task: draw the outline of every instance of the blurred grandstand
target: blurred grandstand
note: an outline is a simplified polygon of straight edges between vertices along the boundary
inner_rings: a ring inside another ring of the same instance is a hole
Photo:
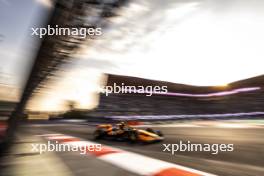
[[[163,115],[184,115],[211,114],[224,114],[228,113],[232,114],[236,113],[260,112],[264,109],[263,100],[264,102],[264,95],[263,91],[264,85],[264,76],[257,77],[232,83],[224,87],[201,87],[165,82],[125,76],[113,75],[109,75],[107,85],[112,87],[115,82],[118,86],[123,83],[126,85],[137,86],[141,85],[146,86],[150,85],[155,86],[159,85],[162,86],[166,85],[168,88],[168,92],[181,93],[174,95],[158,95],[146,96],[143,94],[111,94],[107,96],[101,93],[99,106],[92,112],[88,113],[89,115],[94,117],[117,116],[133,116],[156,115],[156,116]],[[242,88],[246,91],[237,92],[233,90],[240,90]],[[252,114],[248,114],[248,116],[254,116],[254,113]],[[212,118],[213,116],[210,117],[204,116],[204,118]],[[257,113],[258,117],[261,113]],[[228,116],[232,118],[232,115]]]

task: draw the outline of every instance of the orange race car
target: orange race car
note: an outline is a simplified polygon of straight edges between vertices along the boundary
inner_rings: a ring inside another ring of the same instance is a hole
[[[141,142],[148,143],[161,141],[164,139],[163,135],[160,131],[151,129],[152,128],[148,128],[145,130],[141,129],[137,129],[128,125],[127,123],[123,122],[114,125],[108,124],[104,124],[98,125],[94,133],[94,139],[107,139],[120,140],[124,140],[132,142]]]

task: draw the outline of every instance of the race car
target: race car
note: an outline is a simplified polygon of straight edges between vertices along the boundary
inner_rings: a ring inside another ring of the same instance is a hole
[[[124,140],[132,142],[141,142],[148,143],[161,141],[164,139],[163,135],[160,131],[156,130],[156,131],[150,128],[148,128],[145,130],[141,129],[137,129],[128,125],[127,123],[123,122],[114,125],[108,124],[104,124],[98,125],[95,131],[94,132],[94,138],[95,140],[99,139],[103,139]]]

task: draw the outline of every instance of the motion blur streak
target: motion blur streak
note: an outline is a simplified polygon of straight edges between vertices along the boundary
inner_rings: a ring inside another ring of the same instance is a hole
[[[223,96],[235,94],[245,92],[249,92],[258,90],[262,89],[259,87],[250,87],[246,88],[241,88],[228,91],[219,92],[206,94],[191,94],[181,93],[177,93],[169,92],[164,95],[177,96],[196,97],[212,97]]]
[[[248,87],[246,88],[241,88],[228,91],[216,92],[217,93],[200,94],[195,94],[179,93],[173,92],[161,93],[153,91],[154,92],[147,92],[149,91],[142,92],[138,90],[134,91],[134,93],[151,93],[157,95],[162,95],[175,96],[192,97],[211,97],[224,96],[240,93],[245,92],[249,92],[259,90],[262,88],[258,87]]]
[[[177,115],[152,115],[132,116],[134,115],[128,116],[109,116],[108,118],[123,120],[143,119],[145,120],[150,119],[167,119],[190,118],[206,118],[204,117],[210,118],[225,117],[236,117],[251,116],[264,115],[264,112],[242,112],[240,113],[235,113],[217,114],[197,114],[191,115],[187,114]]]

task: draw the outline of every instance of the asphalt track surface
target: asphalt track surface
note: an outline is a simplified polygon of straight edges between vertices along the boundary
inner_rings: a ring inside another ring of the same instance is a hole
[[[252,127],[234,128],[230,127],[226,128],[222,127],[210,127],[205,126],[195,127],[178,127],[154,127],[155,130],[161,130],[165,136],[165,140],[161,142],[152,144],[131,144],[127,142],[103,140],[96,141],[99,143],[129,151],[154,158],[188,167],[213,174],[227,176],[264,176],[264,127]],[[87,125],[69,124],[48,124],[44,125],[28,125],[21,128],[21,132],[33,135],[40,134],[59,133],[74,136],[86,140],[93,141],[93,132],[95,127]],[[179,143],[180,140],[187,142],[203,144],[207,143],[212,144],[234,144],[234,152],[219,152],[218,154],[214,155],[209,152],[177,152],[173,155],[169,152],[163,152],[164,148],[163,144],[170,144]],[[74,159],[70,155],[72,154],[65,154],[58,153],[57,155],[62,159],[73,172],[76,175],[100,175],[101,164],[95,164],[91,165],[90,160],[85,160],[82,156],[79,160],[75,158],[75,163],[70,161]],[[119,170],[110,175],[133,175],[132,173],[128,173]],[[90,166],[97,169],[90,171],[94,174],[89,174],[87,170]],[[78,172],[81,170],[86,170],[83,172]]]

